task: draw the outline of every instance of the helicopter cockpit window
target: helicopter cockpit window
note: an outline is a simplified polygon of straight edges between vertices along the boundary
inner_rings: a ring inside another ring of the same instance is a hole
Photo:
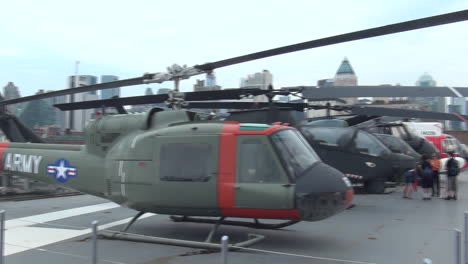
[[[466,155],[465,150],[461,142],[456,138],[452,138],[454,141],[456,148],[456,153],[457,153],[462,156],[465,157]]]
[[[401,139],[394,136],[381,134],[375,134],[376,137],[393,152],[397,153],[401,153],[413,156],[418,154],[406,143],[406,142]]]
[[[160,179],[164,181],[189,181],[204,182],[209,180],[211,168],[213,167],[212,148],[210,144],[198,143],[169,143],[161,145],[160,160]]]
[[[349,143],[352,134],[349,129],[322,128],[304,127],[302,131],[307,139],[311,144],[317,144],[327,146],[334,146],[338,147],[339,146],[344,147]]]
[[[316,162],[320,160],[318,156],[312,148],[307,142],[301,134],[294,130],[288,130],[282,130],[271,135],[271,138],[283,161],[290,175],[295,178],[300,176],[304,171],[312,166]]]
[[[278,167],[278,165],[273,156],[272,148],[268,148],[265,140],[259,137],[253,136],[239,137],[238,152],[238,165],[237,182],[242,183],[276,183],[281,182],[281,172]]]
[[[389,150],[378,140],[369,134],[365,132],[361,131],[358,131],[358,133],[355,139],[355,147],[357,152],[364,154],[376,156],[380,156],[384,154],[389,152]]]
[[[385,145],[393,152],[398,152],[396,153],[402,152],[401,145],[394,137],[387,135],[382,135],[376,134],[375,136]]]
[[[452,152],[456,152],[457,148],[455,140],[451,138],[447,138],[442,140],[443,152],[445,153]]]
[[[392,131],[394,136],[401,138],[405,140],[406,140],[410,139],[408,134],[405,130],[404,127],[400,126],[396,126],[395,128],[394,126]]]

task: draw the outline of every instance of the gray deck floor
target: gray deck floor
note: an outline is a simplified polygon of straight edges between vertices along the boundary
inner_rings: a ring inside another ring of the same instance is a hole
[[[406,263],[421,263],[424,257],[432,258],[433,263],[453,263],[454,228],[463,229],[463,213],[468,210],[468,172],[460,174],[459,185],[459,201],[447,201],[439,198],[423,202],[421,192],[412,200],[401,199],[401,188],[394,193],[383,195],[356,195],[354,201],[356,207],[323,221],[310,223],[306,222],[291,226],[283,230],[254,230],[250,228],[222,226],[215,239],[219,241],[221,235],[227,234],[235,241],[243,240],[247,233],[255,233],[267,236],[266,240],[252,247],[254,249],[320,257],[316,258],[281,255],[265,252],[243,251],[229,252],[229,263],[257,263],[261,264],[282,263],[348,263],[337,260],[348,260],[383,264]],[[115,206],[105,200],[87,195],[17,202],[1,202],[0,208],[7,211],[6,264],[25,263],[91,263],[86,257],[90,256],[91,246],[89,228],[93,220],[98,220],[101,225],[108,225],[111,230],[118,230],[122,228],[122,220],[131,217],[136,213],[132,210]],[[100,263],[220,263],[220,253],[205,253],[199,250],[188,248],[123,241],[100,239],[98,243]],[[130,230],[131,233],[203,241],[212,226],[206,224],[176,223],[171,222],[166,215],[154,215],[138,221]]]

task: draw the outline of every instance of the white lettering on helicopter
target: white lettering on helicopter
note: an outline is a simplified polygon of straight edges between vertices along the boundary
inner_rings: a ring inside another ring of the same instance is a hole
[[[4,165],[4,170],[22,172],[38,174],[40,161],[42,160],[42,156],[31,155],[23,154],[19,154],[7,153],[5,158]]]
[[[435,136],[438,134],[434,131],[421,131],[421,134],[425,136]]]

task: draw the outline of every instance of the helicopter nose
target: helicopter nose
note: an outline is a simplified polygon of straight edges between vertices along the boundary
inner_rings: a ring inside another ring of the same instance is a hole
[[[304,174],[297,179],[296,184],[296,202],[300,215],[301,220],[308,221],[318,221],[329,217],[345,209],[350,206],[354,193],[350,182],[343,173],[330,166],[320,162],[307,170]]]

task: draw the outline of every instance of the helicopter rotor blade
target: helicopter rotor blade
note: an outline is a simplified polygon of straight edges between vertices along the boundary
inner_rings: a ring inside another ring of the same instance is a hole
[[[455,113],[449,113],[415,110],[383,107],[363,106],[330,106],[330,107],[319,105],[312,106],[308,108],[315,109],[325,109],[325,108],[337,111],[343,111],[348,112],[354,115],[373,116],[391,116],[396,117],[417,118],[428,119],[443,120],[458,121],[467,122],[468,118],[468,115],[463,115]]]
[[[297,88],[296,89],[302,88],[302,94],[304,98],[317,100],[320,98],[325,98],[338,97],[342,98],[351,97],[464,97],[463,94],[468,94],[468,88],[462,87],[457,87],[455,88],[443,86],[434,87],[412,86],[395,86],[384,85],[380,86],[338,86],[323,88],[318,88],[309,86],[291,87],[286,87],[285,89]]]
[[[77,110],[84,109],[91,109],[105,107],[112,107],[119,108],[125,105],[136,105],[158,103],[162,103],[170,97],[166,94],[162,94],[160,95],[151,95],[131,97],[117,98],[113,98],[101,100],[96,100],[77,102],[72,103],[56,104],[53,106],[63,111]]]
[[[300,43],[281,47],[231,58],[210,63],[195,66],[193,67],[203,71],[211,71],[218,68],[241,63],[264,58],[288,53],[325,46],[352,41],[386,35],[408,31],[436,26],[468,20],[468,10],[461,11],[434,16],[398,23],[388,25],[334,36],[319,39]]]
[[[468,97],[468,87],[453,87],[455,91],[459,93],[460,95],[460,97]]]
[[[307,107],[307,103],[289,103],[275,102],[271,103],[267,102],[187,102],[186,108],[210,109],[236,109],[241,110],[252,109],[267,108],[273,105],[280,108],[289,108],[298,111],[303,111]]]
[[[22,142],[41,143],[45,143],[42,139],[36,135],[19,120],[16,116],[6,113],[0,113],[0,129],[10,142]]]
[[[103,107],[113,107],[129,105],[153,104],[166,102],[170,98],[169,94],[159,94],[157,95],[150,95],[119,98],[114,98],[102,100],[85,101],[72,103],[59,104],[53,105],[63,111],[98,108]],[[240,98],[252,95],[252,96],[261,95],[268,91],[258,89],[246,88],[242,88],[240,89],[231,89],[212,91],[188,92],[175,94],[187,101],[223,100],[240,99]]]

